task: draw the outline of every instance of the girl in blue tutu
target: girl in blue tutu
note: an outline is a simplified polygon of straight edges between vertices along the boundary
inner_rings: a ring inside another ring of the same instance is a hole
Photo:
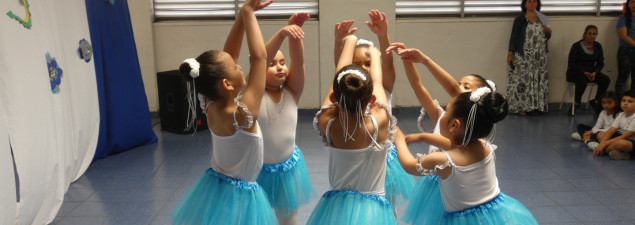
[[[508,110],[508,104],[501,94],[492,91],[486,87],[481,87],[475,91],[463,93],[451,99],[447,107],[447,112],[441,116],[439,122],[441,134],[450,141],[449,147],[438,152],[413,157],[409,150],[405,140],[405,136],[398,130],[395,139],[399,160],[406,171],[426,175],[437,175],[443,206],[444,212],[437,214],[438,210],[435,205],[428,205],[421,207],[423,203],[415,199],[409,203],[419,209],[418,216],[427,218],[425,224],[451,224],[455,225],[464,224],[538,224],[532,214],[517,200],[500,192],[495,169],[494,153],[495,147],[484,139],[489,135],[494,125],[506,117]]]
[[[387,155],[387,164],[385,182],[385,198],[390,202],[393,207],[405,203],[410,197],[411,192],[416,184],[413,176],[405,172],[399,163],[396,156],[396,150],[393,144]],[[376,34],[381,49],[385,49],[389,47],[390,41],[387,30],[386,14],[377,10],[371,10],[368,14],[370,21],[366,21],[366,24],[372,32]],[[382,82],[387,98],[387,107],[392,115],[391,106],[391,97],[395,80],[395,69],[391,52],[382,52],[381,58],[382,76]],[[369,48],[374,46],[373,42],[362,39],[358,39],[353,56],[352,63],[364,67],[364,69],[369,70],[370,63]],[[358,28],[351,28],[355,20],[347,20],[336,24],[335,32],[335,63],[337,64],[342,47],[342,39],[348,34],[354,33]]]
[[[358,65],[351,65],[352,57],[357,40],[355,36],[349,35],[344,38],[342,51],[332,85],[325,98],[322,109],[315,116],[314,125],[321,135],[325,144],[325,148],[329,153],[329,179],[331,190],[325,193],[320,200],[311,215],[307,224],[312,225],[339,225],[362,224],[392,225],[397,223],[390,204],[384,197],[384,181],[386,173],[387,152],[391,145],[396,121],[390,114],[386,108],[386,97],[382,83],[382,73],[379,61],[381,54],[375,47],[370,47],[370,72]]]
[[[254,12],[270,4],[271,0],[264,2],[260,0],[247,0],[242,7],[229,34],[223,51],[213,50],[205,52],[196,58],[186,59],[180,66],[180,71],[188,81],[188,86],[193,85],[196,91],[188,88],[191,116],[195,117],[195,94],[198,90],[198,97],[207,119],[212,138],[212,165],[185,194],[171,214],[172,224],[183,225],[203,224],[228,225],[277,224],[277,220],[262,188],[255,182],[263,166],[263,150],[262,133],[257,122],[261,101],[265,87],[266,59],[267,55],[263,39]],[[246,82],[241,67],[236,63],[241,47],[244,33],[246,33],[250,56],[250,70]]]
[[[408,134],[405,138],[407,144],[424,141],[430,145],[427,153],[437,152],[451,147],[449,140],[440,135],[439,119],[447,112],[439,105],[438,101],[434,100],[422,83],[419,73],[414,63],[416,62],[424,64],[432,75],[442,86],[451,97],[457,96],[460,93],[473,91],[481,87],[487,87],[495,91],[495,85],[492,81],[484,79],[482,76],[474,74],[464,76],[458,81],[454,79],[451,75],[420,51],[416,49],[407,49],[403,43],[394,43],[385,51],[395,51],[402,59],[407,77],[422,107],[418,122],[419,129],[422,133]],[[443,212],[441,195],[439,190],[438,179],[437,175],[432,175],[419,178],[410,199],[423,204],[410,204],[401,220],[414,224],[429,224],[429,218],[419,216],[420,208],[431,208],[438,209],[438,212],[428,212],[432,214],[438,214]],[[426,113],[435,124],[432,134],[424,128],[423,121]],[[420,176],[422,174],[415,173],[413,174]]]
[[[288,24],[273,35],[266,44],[267,56],[266,86],[264,95],[261,101],[258,122],[263,133],[264,151],[264,164],[257,181],[265,191],[281,225],[290,225],[297,224],[298,207],[309,202],[310,199],[317,196],[309,177],[302,152],[295,143],[298,103],[304,87],[305,75],[304,64],[303,31],[301,27],[309,17],[309,13],[297,13],[290,17]],[[283,53],[279,49],[285,38],[288,38],[290,58],[289,68]]]

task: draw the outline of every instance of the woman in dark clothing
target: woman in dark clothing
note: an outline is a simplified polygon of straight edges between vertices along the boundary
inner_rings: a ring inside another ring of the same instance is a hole
[[[541,4],[540,0],[522,0],[521,7],[523,13],[515,18],[510,39],[507,59],[507,63],[511,65],[509,72],[509,82],[507,90],[507,95],[509,106],[509,112],[521,115],[526,115],[527,113],[536,114],[547,111],[548,95],[547,91],[548,87],[547,58],[547,40],[550,38],[552,30],[544,23],[547,21],[540,21],[538,17]]]
[[[570,82],[575,83],[575,108],[579,107],[581,98],[585,91],[587,83],[598,83],[598,89],[594,100],[590,103],[596,111],[601,110],[600,104],[599,103],[604,93],[607,89],[610,83],[610,78],[601,72],[604,66],[604,58],[602,45],[595,41],[599,31],[595,25],[588,25],[585,29],[582,40],[575,42],[571,47],[568,59],[568,67],[566,75],[567,81]]]
[[[625,91],[630,90],[627,87],[627,80],[630,73],[631,81],[630,89],[631,89],[635,89],[635,29],[633,29],[633,21],[635,21],[635,17],[633,15],[635,12],[635,0],[627,0],[625,4],[624,14],[620,16],[616,27],[620,38],[620,44],[617,55],[618,65],[618,74],[615,85],[615,90],[618,95],[622,95]]]

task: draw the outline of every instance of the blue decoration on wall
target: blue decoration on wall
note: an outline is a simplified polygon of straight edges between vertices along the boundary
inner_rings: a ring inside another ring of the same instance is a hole
[[[91,59],[93,54],[93,50],[92,47],[88,41],[84,39],[83,39],[79,41],[79,46],[78,50],[80,58],[81,59],[85,60],[85,62],[89,62]]]
[[[46,53],[46,58],[48,71],[51,87],[52,92],[54,93],[58,93],[59,91],[59,86],[61,83],[61,79],[63,75],[63,71],[62,70],[58,65],[57,61],[52,57],[51,56],[49,52]]]

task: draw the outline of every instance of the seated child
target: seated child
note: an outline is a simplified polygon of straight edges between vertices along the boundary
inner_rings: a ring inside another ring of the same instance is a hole
[[[633,152],[635,137],[633,134],[635,134],[635,90],[631,90],[624,92],[621,102],[621,109],[624,111],[616,117],[611,126],[605,133],[598,133],[599,145],[594,150],[594,155],[603,155],[607,152],[612,160],[620,160],[631,159]]]
[[[601,100],[601,104],[603,109],[600,113],[597,121],[594,127],[584,124],[579,124],[577,128],[577,132],[571,134],[572,139],[576,140],[580,140],[587,144],[592,151],[598,144],[597,134],[600,132],[606,132],[610,127],[612,123],[617,115],[619,111],[619,107],[616,106],[618,101],[617,96],[614,91],[607,91],[604,95]]]

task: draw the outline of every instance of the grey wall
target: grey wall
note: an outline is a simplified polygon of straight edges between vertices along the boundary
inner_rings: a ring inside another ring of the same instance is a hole
[[[396,19],[394,1],[374,1],[371,8],[367,1],[355,0],[342,1],[320,0],[320,19],[305,22],[305,63],[307,74],[305,90],[299,104],[301,108],[316,108],[320,106],[323,96],[330,84],[334,72],[333,53],[333,31],[335,23],[347,19],[356,19],[357,36],[377,42],[375,35],[363,24],[368,18],[367,14],[373,7],[388,13],[389,33],[393,42],[405,42],[407,46],[420,49],[458,79],[464,75],[474,73],[495,81],[500,91],[504,91],[507,85],[507,66],[505,62],[513,17],[471,18],[434,18]],[[204,51],[211,49],[222,49],[227,34],[234,21],[181,21],[151,22],[151,0],[145,1],[129,1],[129,3],[146,92],[151,111],[158,111],[156,72],[177,69],[179,64],[186,58],[195,57]],[[549,43],[549,92],[550,102],[560,102],[566,83],[565,76],[568,52],[573,42],[581,39],[584,27],[589,24],[596,24],[599,28],[598,41],[603,44],[605,52],[605,72],[612,80],[610,90],[614,89],[614,81],[617,74],[616,53],[618,45],[616,28],[617,17],[573,16],[551,16],[550,23],[553,33]],[[418,103],[405,77],[400,59],[396,57],[397,78],[393,100],[394,104],[400,106],[416,106]],[[422,65],[418,67],[424,83],[434,97],[444,104],[450,99]],[[260,20],[261,30],[266,40],[280,28],[286,25],[286,20]],[[239,62],[247,70],[248,63],[245,57],[248,53],[245,42]],[[286,42],[283,46],[283,52],[287,52]]]

